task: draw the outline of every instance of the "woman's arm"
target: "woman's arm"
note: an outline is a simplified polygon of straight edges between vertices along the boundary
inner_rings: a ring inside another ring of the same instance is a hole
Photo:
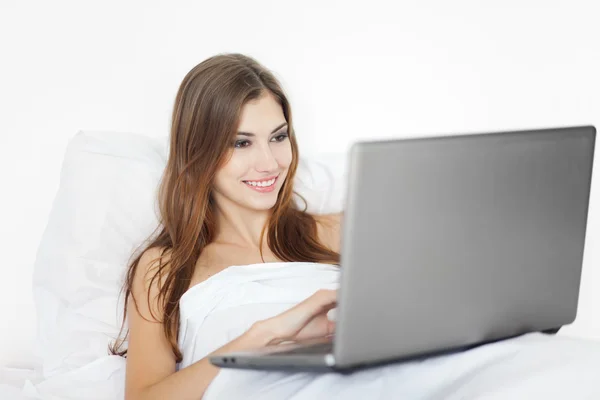
[[[200,399],[220,369],[212,365],[206,357],[183,369],[176,371],[176,362],[170,344],[166,339],[162,324],[151,316],[147,298],[149,292],[153,316],[162,316],[156,301],[160,283],[156,279],[150,286],[150,262],[159,257],[160,249],[150,249],[142,255],[133,283],[132,294],[137,301],[137,309],[130,296],[128,307],[129,339],[126,369],[125,400],[157,399]],[[211,354],[254,349],[286,341],[326,336],[334,332],[335,324],[327,319],[326,313],[336,305],[336,291],[320,290],[307,299],[288,310],[274,317],[256,322],[248,331]]]
[[[183,399],[201,399],[208,386],[216,376],[220,368],[210,364],[208,356],[191,365],[167,376],[167,377],[147,387],[140,388],[127,397],[126,400],[133,399]],[[268,344],[266,340],[267,336],[263,335],[252,327],[249,331],[223,346],[211,354],[254,349],[262,347]]]

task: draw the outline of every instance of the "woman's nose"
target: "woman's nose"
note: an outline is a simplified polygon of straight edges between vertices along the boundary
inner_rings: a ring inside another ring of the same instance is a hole
[[[269,146],[261,149],[256,162],[256,169],[261,172],[263,171],[268,172],[277,169],[278,163],[276,158],[271,150]]]

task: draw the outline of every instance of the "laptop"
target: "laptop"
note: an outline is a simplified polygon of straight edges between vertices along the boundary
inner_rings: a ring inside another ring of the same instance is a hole
[[[333,336],[304,343],[279,344],[257,350],[213,355],[209,362],[220,367],[235,368],[350,372],[359,368],[461,351],[480,345],[536,331],[552,333],[576,319],[587,219],[596,129],[592,125],[558,128],[424,137],[356,143],[350,148],[346,205],[342,224],[341,271],[336,312],[336,331]]]

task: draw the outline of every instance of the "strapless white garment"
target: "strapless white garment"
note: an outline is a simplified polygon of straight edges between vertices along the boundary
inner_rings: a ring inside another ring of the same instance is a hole
[[[438,399],[521,399],[600,398],[600,341],[586,340],[532,333],[516,338],[486,345],[464,352],[366,369],[347,375],[332,373],[298,373],[221,369],[205,393],[204,400],[221,399]],[[308,297],[320,288],[334,289],[338,288],[339,268],[333,265],[303,262],[276,262],[229,267],[186,291],[180,301],[180,329],[178,341],[183,353],[183,359],[176,369],[185,368],[242,334],[255,322],[279,314]]]
[[[179,343],[183,353],[182,368],[202,358],[245,332],[255,322],[279,314],[308,297],[320,288],[336,289],[338,285],[339,267],[335,265],[299,262],[275,262],[229,267],[187,290],[180,300],[180,324]]]

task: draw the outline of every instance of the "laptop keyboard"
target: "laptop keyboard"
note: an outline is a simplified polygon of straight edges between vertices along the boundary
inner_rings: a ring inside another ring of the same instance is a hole
[[[332,353],[333,349],[333,345],[332,341],[327,343],[319,343],[286,350],[279,352],[272,353],[272,355],[284,355],[297,354],[301,355],[308,354],[306,355],[315,354],[327,354]]]

